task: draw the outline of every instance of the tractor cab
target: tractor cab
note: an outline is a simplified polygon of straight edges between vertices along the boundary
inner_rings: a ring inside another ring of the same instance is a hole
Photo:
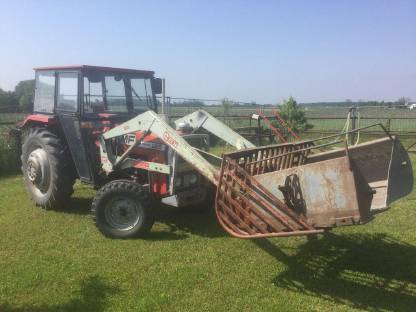
[[[33,115],[29,116],[28,122],[40,122],[49,126],[56,125],[55,130],[65,139],[71,153],[71,157],[79,177],[82,181],[98,185],[100,178],[100,173],[98,141],[101,134],[111,128],[149,110],[157,112],[157,102],[156,95],[161,93],[161,78],[155,78],[153,71],[81,65],[81,66],[47,67],[35,68],[36,75],[34,109]],[[132,136],[125,136],[126,144]]]
[[[157,112],[156,94],[161,93],[161,79],[154,77],[154,72],[150,71],[104,67],[81,65],[83,66],[50,67],[35,68],[36,74],[36,88],[34,106],[34,113],[48,114],[59,113],[69,115],[76,115],[84,119],[108,118],[115,117],[128,118],[144,112],[150,109]]]

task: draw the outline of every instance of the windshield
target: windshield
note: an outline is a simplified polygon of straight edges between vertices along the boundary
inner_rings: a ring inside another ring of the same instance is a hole
[[[124,77],[119,74],[91,74],[84,77],[84,113],[90,114],[99,113],[126,113],[133,112],[138,113],[153,109],[153,96],[150,78],[144,78]]]
[[[139,112],[137,111],[142,111],[149,107],[152,107],[153,96],[152,94],[151,83],[150,79],[144,78],[133,78],[135,79],[130,79],[131,85],[132,96],[133,106],[134,111]]]

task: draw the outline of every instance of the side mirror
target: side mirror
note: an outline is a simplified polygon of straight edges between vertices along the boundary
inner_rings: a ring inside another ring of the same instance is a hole
[[[118,74],[116,75],[115,75],[114,79],[116,79],[114,80],[118,82],[121,81],[123,79],[123,75],[119,74]]]
[[[155,94],[161,94],[162,92],[162,79],[160,78],[153,78],[151,81],[151,85],[152,89]]]
[[[89,82],[94,83],[101,83],[103,79],[103,75],[101,73],[97,73],[91,72],[93,73],[89,73],[86,75],[89,81]]]

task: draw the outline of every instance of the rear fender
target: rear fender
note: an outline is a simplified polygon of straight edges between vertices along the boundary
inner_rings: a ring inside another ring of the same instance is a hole
[[[22,122],[18,123],[16,128],[14,129],[13,134],[15,136],[18,143],[19,149],[21,149],[21,145],[23,144],[23,140],[22,136],[28,129],[40,127],[47,128],[57,135],[66,144],[63,144],[65,149],[69,148],[66,137],[62,132],[62,128],[60,126],[58,119],[56,115],[38,114],[33,114],[27,116]],[[69,154],[72,164],[74,172],[76,172],[75,164],[71,154]],[[68,149],[68,153],[70,152]]]
[[[38,125],[48,126],[57,124],[57,120],[56,116],[52,115],[37,114],[33,114],[26,117],[22,122],[17,125],[21,129],[29,127],[29,126]]]

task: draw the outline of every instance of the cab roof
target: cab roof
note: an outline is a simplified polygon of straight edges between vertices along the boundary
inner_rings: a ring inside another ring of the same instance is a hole
[[[37,67],[33,69],[36,71],[41,71],[45,70],[52,71],[69,70],[73,70],[90,71],[90,70],[106,72],[120,72],[125,73],[136,74],[153,77],[154,73],[154,71],[142,70],[122,68],[108,67],[101,66],[83,65],[69,65],[67,66],[61,66],[41,67]]]

